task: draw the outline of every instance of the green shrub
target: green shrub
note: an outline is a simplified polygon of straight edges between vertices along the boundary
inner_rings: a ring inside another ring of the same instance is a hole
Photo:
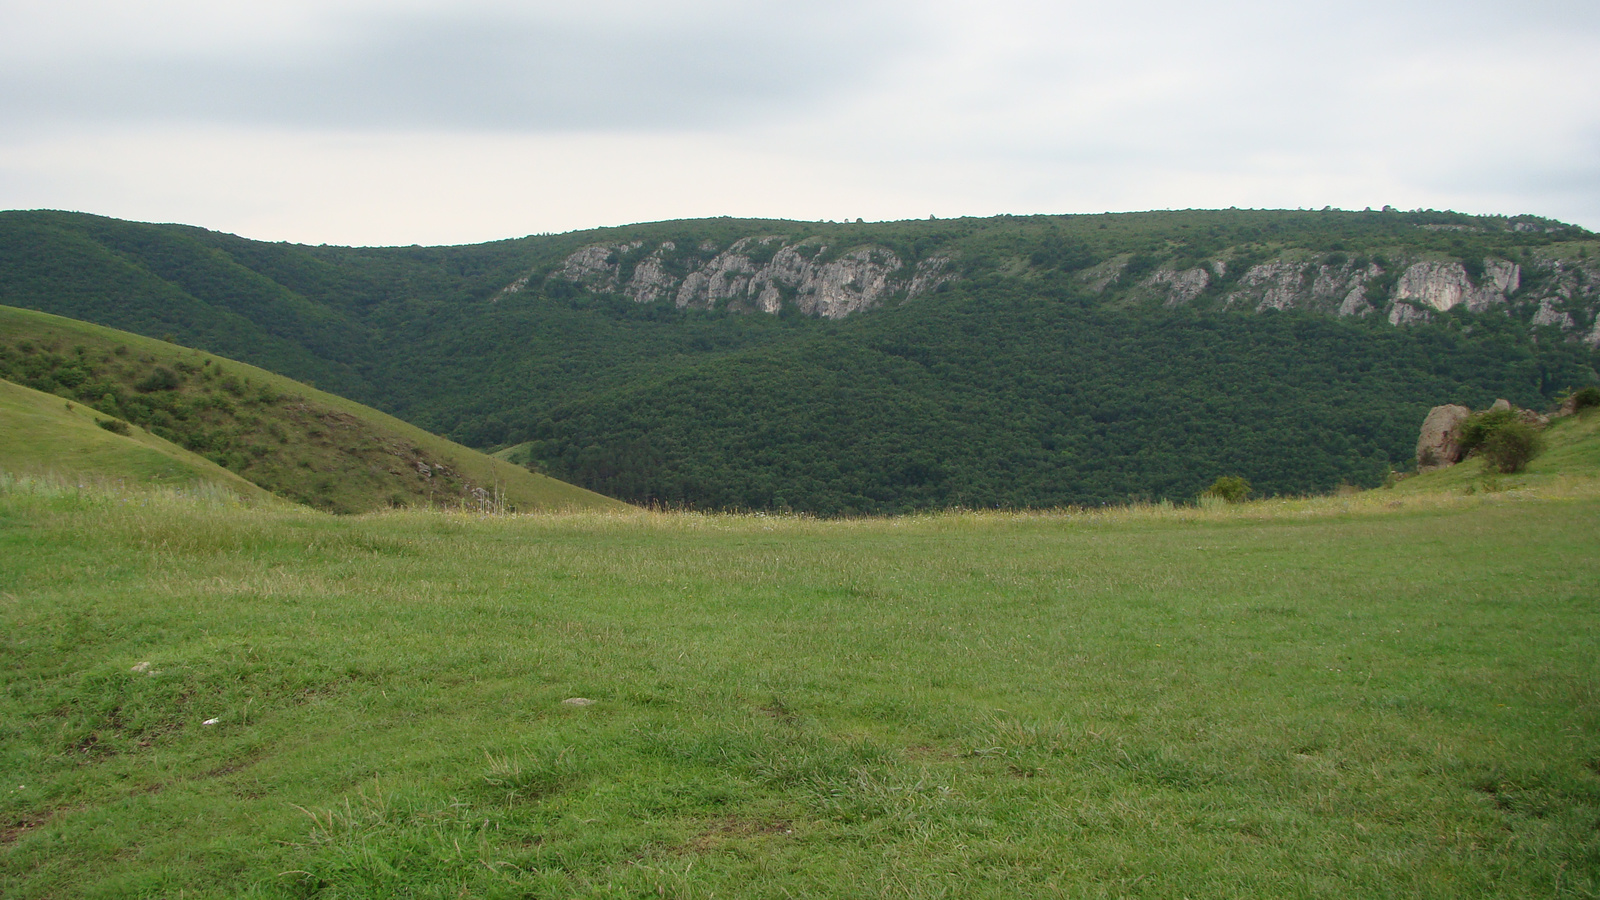
[[[1481,456],[1488,471],[1508,474],[1520,472],[1544,447],[1538,427],[1522,420],[1512,410],[1499,410],[1474,414],[1463,423],[1461,433],[1461,446],[1465,454]]]
[[[135,385],[136,389],[143,393],[175,389],[180,385],[181,381],[175,373],[165,367],[156,367],[150,374]]]
[[[1459,444],[1464,457],[1477,451],[1493,432],[1517,420],[1515,413],[1510,410],[1492,410],[1473,414],[1463,422],[1460,432]]]
[[[1540,432],[1531,424],[1519,421],[1512,421],[1496,428],[1489,433],[1478,447],[1478,454],[1484,458],[1486,469],[1504,474],[1519,473],[1544,448]]]
[[[1590,386],[1575,392],[1572,396],[1573,407],[1575,412],[1590,408],[1600,407],[1600,387]]]
[[[97,425],[102,428],[113,433],[126,436],[131,434],[131,430],[128,423],[119,419],[104,419],[96,418],[95,420]]]
[[[1238,476],[1220,476],[1201,496],[1206,497],[1211,497],[1220,499],[1228,503],[1238,503],[1243,502],[1249,498],[1251,491],[1251,484],[1245,479]]]

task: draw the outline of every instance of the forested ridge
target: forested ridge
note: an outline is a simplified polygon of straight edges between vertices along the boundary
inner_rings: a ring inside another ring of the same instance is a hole
[[[1032,506],[1189,498],[1220,474],[1242,474],[1264,493],[1299,493],[1377,482],[1408,461],[1422,415],[1435,403],[1547,405],[1561,390],[1596,382],[1596,350],[1582,338],[1594,324],[1584,287],[1594,235],[1537,217],[1472,217],[1452,213],[1221,211],[860,223],[806,223],[725,219],[659,223],[456,247],[347,248],[270,244],[179,225],[148,225],[67,213],[0,213],[0,301],[161,337],[264,366],[361,401],[478,448],[519,444],[512,456],[541,471],[628,501],[712,508],[789,509],[827,514],[874,513],[945,507]],[[679,282],[725,258],[740,240],[771,236],[759,266],[780,246],[805,246],[819,264],[865,245],[894,256],[904,274],[932,259],[950,276],[915,297],[905,290],[862,312],[831,320],[802,315],[786,293],[776,314],[742,311],[736,301],[685,309],[669,297],[637,303],[616,286],[647,259]],[[1285,259],[1324,273],[1361,273],[1372,311],[1350,316],[1235,302],[1265,265]],[[1503,307],[1425,310],[1402,328],[1389,322],[1400,278],[1417,259],[1459,266],[1469,288],[1489,282],[1496,259],[1522,273]],[[569,277],[571,255],[593,246],[616,274],[609,283]],[[1164,286],[1186,272],[1205,273],[1178,304]]]
[[[1222,473],[1243,473],[1263,491],[1290,493],[1322,491],[1343,482],[1372,486],[1410,458],[1421,416],[1443,397],[1483,406],[1501,395],[1525,406],[1545,406],[1544,390],[1588,375],[1579,353],[1541,352],[1510,337],[1467,336],[1442,329],[1399,330],[1294,313],[1253,317],[1079,308],[1037,297],[992,295],[928,308],[891,310],[848,330],[668,368],[655,375],[584,396],[534,420],[529,456],[557,477],[638,502],[841,512],[891,512],[949,506],[1027,507],[1192,497]]]

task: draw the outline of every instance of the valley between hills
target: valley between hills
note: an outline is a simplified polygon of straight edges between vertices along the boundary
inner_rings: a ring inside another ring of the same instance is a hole
[[[891,223],[675,222],[451,248],[300,247],[73,214],[0,212],[0,892],[6,898],[771,897],[1549,897],[1600,895],[1600,570],[1600,431],[1593,234],[1550,220],[1432,212],[1196,212]],[[1530,441],[1513,472],[1489,452],[1487,423]],[[1425,416],[1458,429],[1418,444]]]
[[[1600,243],[1583,229],[1546,219],[1387,210],[1362,212],[1233,210],[854,223],[717,219],[656,223],[457,247],[338,248],[261,243],[197,228],[43,212],[0,213],[0,302],[164,339],[310,383],[531,471],[630,503],[688,509],[790,511],[832,516],[963,508],[1032,508],[1191,499],[1220,475],[1240,475],[1270,496],[1375,486],[1410,465],[1419,421],[1440,402],[1483,408],[1499,397],[1538,410],[1595,381],[1600,331]]]

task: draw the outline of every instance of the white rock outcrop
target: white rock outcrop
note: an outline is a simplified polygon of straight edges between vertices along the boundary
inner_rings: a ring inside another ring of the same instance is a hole
[[[1529,321],[1532,326],[1554,326],[1570,334],[1569,338],[1600,349],[1600,266],[1586,256],[1575,259],[1551,256],[1533,258],[1526,267],[1523,276],[1530,286],[1522,302],[1538,304]]]
[[[1388,318],[1389,324],[1397,326],[1430,321],[1432,317],[1432,313],[1425,309],[1420,308],[1407,302],[1396,302],[1392,304]]]
[[[1178,306],[1188,304],[1196,298],[1210,285],[1212,278],[1211,272],[1204,268],[1194,267],[1185,270],[1163,269],[1157,271],[1145,281],[1145,286],[1162,290],[1167,294],[1166,306]]]
[[[1247,305],[1259,312],[1269,309],[1307,309],[1345,316],[1369,314],[1374,308],[1366,299],[1366,282],[1381,275],[1383,270],[1373,263],[1359,264],[1348,261],[1334,263],[1289,259],[1279,259],[1251,266],[1239,279],[1234,288],[1223,300],[1226,306]]]
[[[593,245],[585,247],[571,254],[565,259],[559,275],[567,280],[586,283],[593,287],[614,290],[617,286],[618,268],[616,258],[641,247],[643,242],[634,242],[618,245]]]
[[[1286,261],[1276,261],[1251,267],[1239,281],[1246,290],[1260,288],[1260,298],[1254,308],[1259,312],[1268,309],[1285,309],[1294,307],[1305,292],[1305,265]],[[1240,298],[1244,292],[1237,292],[1228,299]]]
[[[667,241],[629,265],[629,257],[644,246],[641,242],[583,247],[566,258],[554,277],[584,284],[593,290],[621,293],[641,304],[671,297],[677,307],[707,309],[722,305],[777,314],[787,299],[802,313],[827,318],[839,318],[880,305],[898,294],[907,300],[931,291],[954,278],[948,256],[933,256],[921,261],[907,273],[905,263],[891,250],[871,245],[855,247],[830,258],[828,246],[814,239],[787,244],[781,236],[744,237],[708,260],[694,259],[681,279],[671,275],[669,258],[678,248]],[[701,244],[700,252],[715,252],[715,247]]]
[[[665,242],[647,257],[636,265],[624,293],[634,301],[640,303],[652,302],[671,294],[676,280],[663,267],[663,254],[675,250],[675,245],[670,242]]]
[[[1531,324],[1535,326],[1554,326],[1566,330],[1571,330],[1577,327],[1576,322],[1571,314],[1557,309],[1552,298],[1541,298],[1538,309],[1531,319]]]
[[[1364,316],[1374,311],[1372,304],[1366,299],[1364,287],[1357,286],[1351,289],[1346,295],[1337,310],[1337,314],[1341,316]]]
[[[932,256],[924,259],[916,265],[910,284],[907,288],[907,298],[913,297],[928,293],[953,280],[955,276],[949,269],[951,261],[947,256]]]
[[[1600,349],[1600,261],[1569,249],[1548,254],[1524,252],[1520,262],[1487,257],[1474,267],[1457,260],[1392,257],[1380,264],[1367,257],[1349,259],[1342,252],[1319,258],[1306,251],[1286,251],[1277,258],[1250,265],[1232,279],[1220,301],[1224,307],[1257,311],[1297,309],[1343,316],[1366,316],[1380,311],[1391,325],[1402,326],[1434,321],[1439,314],[1459,307],[1478,314],[1498,310],[1517,315],[1534,327],[1556,327],[1570,339]],[[1126,254],[1079,273],[1078,280],[1086,289],[1097,292],[1126,290],[1176,306],[1192,302],[1219,280],[1226,280],[1230,269],[1221,258],[1208,263],[1210,279],[1201,280],[1202,267],[1180,270],[1168,266],[1128,287],[1121,278],[1129,260]]]
[[[841,318],[851,313],[877,305],[891,292],[890,275],[903,267],[901,262],[892,252],[875,248],[858,248],[827,264],[807,267],[799,273],[794,285],[797,291],[796,302],[802,312],[829,318]]]
[[[1486,258],[1474,266],[1459,260],[1390,255],[1347,257],[1343,251],[1322,256],[1305,249],[1285,250],[1276,258],[1250,264],[1221,257],[1182,269],[1168,264],[1135,280],[1127,275],[1132,254],[1122,254],[1073,274],[1085,290],[1159,301],[1173,307],[1199,302],[1224,283],[1220,305],[1241,310],[1303,310],[1344,317],[1379,314],[1396,327],[1428,322],[1457,307],[1478,313],[1502,309],[1535,327],[1559,329],[1569,339],[1600,349],[1600,261],[1570,249],[1522,251],[1517,260]],[[833,248],[817,237],[797,241],[777,235],[755,235],[725,245],[704,241],[680,247],[669,241],[651,246],[639,241],[584,246],[569,254],[550,277],[621,295],[640,303],[667,302],[686,308],[778,312],[788,306],[808,315],[833,318],[930,293],[956,277],[949,254],[931,254],[912,265],[888,248],[871,244]],[[533,270],[513,280],[490,298],[493,303],[524,290],[541,270]]]
[[[1395,287],[1394,299],[1416,302],[1442,312],[1464,304],[1469,311],[1482,312],[1497,303],[1505,303],[1508,295],[1520,287],[1520,265],[1496,260],[1485,260],[1483,274],[1478,283],[1474,283],[1461,263],[1453,261],[1424,261],[1411,264],[1400,277]]]
[[[532,273],[527,273],[519,277],[504,287],[489,299],[491,303],[498,302],[502,299],[508,296],[519,292],[526,287],[532,277]]]

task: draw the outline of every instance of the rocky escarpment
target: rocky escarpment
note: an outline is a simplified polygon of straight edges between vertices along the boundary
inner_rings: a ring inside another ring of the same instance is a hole
[[[1080,289],[1116,300],[1145,300],[1176,307],[1198,304],[1242,311],[1301,310],[1342,317],[1375,317],[1397,327],[1434,321],[1456,310],[1505,313],[1543,335],[1550,331],[1600,350],[1600,266],[1580,247],[1556,245],[1505,251],[1506,256],[1389,250],[1364,255],[1288,248],[1266,257],[1259,245],[1239,245],[1204,258],[1156,262],[1149,251],[1106,257],[1072,271]],[[585,246],[569,254],[548,278],[556,283],[579,284],[592,291],[622,295],[640,303],[671,302],[680,308],[775,312],[788,308],[809,315],[837,319],[864,310],[925,294],[956,277],[952,249],[919,250],[920,261],[907,261],[901,252],[878,244],[830,245],[830,238],[751,235],[728,244],[638,240]],[[1029,259],[997,264],[1008,277],[1031,278]],[[535,271],[504,287],[501,296],[524,289]]]
[[[1394,326],[1425,322],[1459,307],[1477,313],[1498,309],[1521,318],[1532,328],[1550,327],[1592,347],[1600,348],[1600,268],[1587,260],[1528,254],[1521,262],[1504,259],[1463,260],[1431,258],[1349,258],[1343,253],[1320,255],[1286,253],[1275,259],[1245,263],[1224,258],[1189,267],[1164,266],[1128,285],[1116,267],[1098,267],[1082,277],[1086,286],[1098,291],[1124,290],[1175,306],[1190,304],[1209,294],[1224,307],[1256,311],[1300,309],[1341,316],[1381,315]]]
[[[814,238],[789,244],[782,236],[754,236],[741,239],[719,252],[715,245],[703,244],[685,251],[672,241],[648,247],[642,241],[587,246],[569,255],[551,278],[582,284],[590,290],[621,294],[641,304],[670,298],[679,308],[709,309],[717,308],[778,313],[787,302],[803,314],[835,319],[878,306],[894,298],[911,299],[955,278],[947,256],[931,256],[910,267],[893,251],[869,244],[834,253],[829,245]],[[502,294],[519,290],[528,283],[526,277],[502,290]]]
[[[1410,265],[1399,278],[1395,287],[1393,299],[1420,308],[1447,311],[1458,305],[1465,305],[1470,311],[1481,312],[1496,304],[1505,303],[1510,295],[1519,289],[1521,281],[1520,265],[1508,261],[1484,259],[1480,276],[1475,281],[1468,273],[1462,263],[1454,261],[1422,261]]]
[[[1305,308],[1344,315],[1363,315],[1372,311],[1365,295],[1367,282],[1382,273],[1376,265],[1344,261],[1311,265],[1292,260],[1275,260],[1249,267],[1225,297],[1224,304],[1231,307],[1241,305],[1259,312],[1271,309]]]

